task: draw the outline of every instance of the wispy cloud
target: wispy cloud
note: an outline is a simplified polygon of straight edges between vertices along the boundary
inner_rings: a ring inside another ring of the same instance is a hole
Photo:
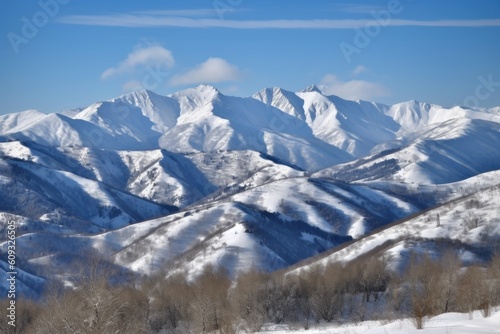
[[[140,67],[151,66],[163,66],[166,68],[171,68],[174,64],[174,57],[170,51],[160,46],[154,45],[153,46],[141,47],[137,47],[121,62],[117,66],[106,69],[101,75],[101,79],[107,79],[119,74],[131,72]]]
[[[173,85],[180,85],[202,83],[215,83],[231,81],[237,81],[241,79],[243,75],[242,71],[235,66],[220,58],[209,58],[204,62],[186,73],[172,77],[170,84]]]
[[[357,80],[343,81],[333,74],[327,74],[322,80],[319,86],[323,93],[327,95],[336,95],[349,100],[370,100],[376,97],[390,96],[390,90],[381,83],[373,82],[362,80]]]
[[[368,24],[373,23],[373,19],[362,19],[332,20],[324,19],[302,20],[224,20],[212,18],[202,18],[176,17],[169,15],[163,15],[142,13],[144,14],[91,15],[79,15],[65,16],[58,19],[60,23],[79,25],[124,27],[173,27],[196,28],[220,28],[243,29],[350,29]],[[458,20],[415,20],[393,19],[387,24],[394,27],[402,26],[439,27],[485,27],[500,26],[500,19]]]
[[[188,17],[206,17],[217,16],[217,12],[214,8],[208,9],[191,9],[169,10],[156,10],[140,11],[136,11],[132,14],[139,15],[144,15],[165,16]]]

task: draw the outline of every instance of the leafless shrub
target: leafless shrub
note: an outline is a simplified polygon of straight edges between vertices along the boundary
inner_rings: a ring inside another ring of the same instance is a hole
[[[326,266],[322,275],[318,277],[313,291],[311,297],[311,305],[316,315],[329,322],[338,318],[344,306],[344,296],[346,292],[345,285],[341,278],[341,274],[344,268],[339,263],[333,263]]]
[[[203,273],[192,283],[192,297],[190,307],[192,315],[191,319],[194,323],[196,332],[201,333],[206,333],[214,331],[219,332],[223,330],[226,332],[231,330],[232,325],[230,319],[228,297],[228,292],[231,282],[224,271],[218,269],[212,266],[208,266],[204,268]]]
[[[424,325],[424,318],[433,313],[434,305],[433,293],[435,284],[437,283],[434,275],[431,275],[436,268],[435,263],[427,256],[420,256],[412,255],[409,265],[404,277],[406,293],[407,293],[411,306],[412,318],[416,328],[418,329],[422,329]]]
[[[487,280],[485,269],[477,266],[473,266],[468,268],[460,277],[459,287],[460,291],[458,300],[458,304],[461,311],[468,312],[472,317],[472,312],[475,310],[480,309],[485,317],[489,316],[491,309],[491,301],[489,287]]]
[[[484,218],[474,213],[468,212],[470,213],[463,218],[464,222],[464,226],[469,230],[476,228],[480,225],[484,223]]]
[[[313,282],[311,278],[311,272],[303,273],[293,278],[295,286],[295,301],[296,309],[299,315],[303,321],[303,325],[305,329],[309,329],[311,321],[313,317],[313,310],[311,304],[311,299],[313,287]]]
[[[112,275],[112,267],[104,260],[96,254],[90,254],[85,261],[78,263],[71,278],[74,285],[73,289],[61,292],[55,291],[50,291],[43,311],[37,319],[34,333],[116,333],[120,332],[147,333],[147,299],[133,287],[119,286],[111,286],[109,282]]]
[[[389,281],[390,282],[387,289],[388,302],[394,311],[401,314],[404,310],[404,306],[407,301],[407,295],[403,286],[403,282],[402,278],[398,275],[394,273]]]
[[[4,314],[0,318],[0,333],[11,334],[26,334],[33,333],[33,323],[39,315],[41,311],[41,306],[32,301],[27,299],[20,298],[15,300],[15,327],[8,323],[12,321],[12,320]],[[0,308],[6,312],[11,305],[11,299],[2,299],[0,302]]]
[[[254,270],[242,274],[237,278],[235,287],[232,291],[232,298],[237,316],[243,321],[247,329],[253,332],[260,330],[263,325],[266,321],[266,312],[264,302],[266,298],[265,293],[264,284],[268,278],[267,274]]]
[[[472,209],[479,208],[481,204],[481,202],[475,197],[474,197],[466,201],[464,205],[466,210],[470,210]]]
[[[492,292],[491,295],[491,299],[493,305],[500,305],[500,252],[497,252],[492,258],[488,270],[488,278],[491,283],[491,288]]]
[[[146,281],[141,285],[144,292],[148,297],[150,310],[148,318],[150,328],[154,331],[159,331],[163,329],[169,333],[174,333],[179,330],[182,321],[188,320],[189,297],[191,292],[185,274],[179,273],[164,280],[162,273]]]
[[[265,281],[265,300],[266,318],[275,323],[281,323],[289,316],[293,309],[294,296],[293,289],[293,285],[291,281],[280,275],[271,276]]]
[[[131,284],[110,284],[110,278],[115,277],[113,267],[100,257],[92,254],[76,266],[71,277],[72,288],[66,289],[56,286],[48,290],[42,305],[19,301],[19,320],[17,329],[6,327],[5,319],[0,319],[0,331],[7,333],[47,334],[52,333],[147,333],[156,332],[173,334],[186,333],[204,333],[231,334],[242,330],[253,332],[260,330],[265,323],[291,323],[302,320],[304,328],[309,328],[311,320],[331,322],[336,321],[364,321],[368,319],[390,318],[407,313],[411,316],[417,328],[423,328],[426,317],[447,312],[470,312],[480,309],[485,317],[490,314],[492,305],[500,303],[500,255],[493,256],[487,268],[474,266],[462,271],[460,260],[456,253],[448,252],[436,260],[427,255],[412,255],[406,271],[401,275],[389,272],[388,259],[365,256],[346,264],[331,263],[324,266],[316,265],[298,275],[269,274],[253,270],[239,275],[232,283],[224,271],[208,265],[196,279],[188,281],[186,273],[180,273],[166,277],[166,273],[159,273],[140,281],[137,288]],[[381,297],[391,309],[384,309],[378,314],[373,313],[369,303],[376,303]]]

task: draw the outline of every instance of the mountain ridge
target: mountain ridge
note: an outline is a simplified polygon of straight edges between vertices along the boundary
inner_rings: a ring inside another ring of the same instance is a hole
[[[48,115],[33,110],[0,116],[0,195],[4,200],[0,205],[1,220],[13,219],[18,223],[20,252],[25,271],[38,276],[37,283],[24,289],[36,294],[48,268],[63,277],[66,267],[61,265],[61,258],[72,259],[91,249],[110,255],[110,260],[132,273],[152,273],[162,269],[185,270],[193,277],[207,264],[224,266],[232,276],[253,267],[268,271],[282,269],[350,240],[356,240],[378,228],[456,198],[460,192],[482,195],[485,203],[492,203],[479,191],[488,185],[496,185],[493,175],[500,169],[500,116],[496,109],[447,108],[415,101],[387,105],[366,101],[349,101],[336,96],[324,96],[319,88],[310,87],[300,92],[290,92],[278,87],[264,89],[250,97],[234,97],[223,94],[213,86],[201,85],[164,96],[145,90],[130,93],[69,112]],[[6,242],[0,238],[0,250],[5,251]]]

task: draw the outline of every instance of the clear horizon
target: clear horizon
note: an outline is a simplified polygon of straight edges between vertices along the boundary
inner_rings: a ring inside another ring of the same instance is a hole
[[[288,1],[285,7],[277,1],[221,0],[159,3],[152,1],[141,2],[125,1],[78,2],[69,0],[41,0],[29,4],[10,1],[4,4],[1,27],[2,39],[1,87],[4,97],[0,114],[36,109],[48,113],[86,106],[97,101],[109,99],[137,89],[148,89],[164,95],[203,83],[213,85],[226,95],[249,96],[264,88],[277,86],[290,91],[299,91],[313,84],[320,85],[326,94],[339,96],[346,99],[361,99],[389,104],[414,100],[450,107],[456,105],[475,106],[487,108],[500,106],[500,47],[496,41],[500,35],[500,2],[492,0],[483,1],[480,6],[470,0],[438,2],[402,0],[334,2],[330,1]]]

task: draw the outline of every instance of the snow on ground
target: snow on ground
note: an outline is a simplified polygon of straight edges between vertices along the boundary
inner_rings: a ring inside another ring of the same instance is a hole
[[[276,88],[264,90],[251,98],[225,96],[211,86],[203,85],[164,97],[147,91],[135,92],[68,113],[46,115],[36,110],[0,116],[0,187],[2,199],[15,198],[9,203],[4,200],[2,210],[15,212],[20,226],[33,234],[18,237],[33,249],[26,261],[34,260],[31,253],[50,254],[56,249],[66,251],[72,247],[92,247],[104,253],[116,252],[117,262],[145,273],[159,265],[187,261],[195,272],[204,263],[223,263],[230,268],[242,268],[254,263],[273,270],[285,263],[277,263],[295,249],[299,253],[317,245],[327,233],[360,237],[373,229],[424,208],[467,193],[477,192],[497,183],[500,172],[490,173],[476,183],[449,185],[443,184],[499,169],[500,122],[499,109],[473,111],[457,107],[449,109],[414,101],[388,106],[362,101],[347,101],[334,96],[324,96],[315,87],[297,94]],[[481,207],[475,207],[474,201],[428,214],[399,227],[366,239],[351,248],[346,258],[352,258],[362,251],[370,251],[388,239],[395,240],[391,252],[396,256],[405,250],[399,240],[413,235],[421,239],[448,238],[465,243],[484,240],[500,234],[498,193],[476,195]],[[153,220],[122,228],[130,222],[142,221],[172,212],[172,208],[153,203],[190,209],[159,220]],[[290,248],[273,255],[273,245],[282,243]],[[104,232],[101,236],[69,235],[70,231],[91,233]],[[258,227],[268,239],[261,238],[244,224]],[[320,168],[347,161],[351,162],[311,174]],[[387,150],[396,149],[355,161],[351,159]],[[482,216],[478,222],[469,216],[470,211]],[[436,226],[436,213],[440,213],[441,227]],[[15,201],[24,205],[13,210]]]
[[[332,231],[332,223],[325,220],[310,204],[312,200],[328,206],[338,211],[343,217],[347,217],[354,222],[360,222],[363,226],[363,218],[353,205],[342,202],[342,197],[332,196],[332,193],[327,193],[315,186],[305,178],[291,178],[270,183],[238,194],[233,197],[234,201],[255,205],[268,212],[277,212],[290,219],[301,219],[325,231]],[[347,198],[356,197],[350,192],[331,186],[332,191],[340,194]],[[342,229],[349,229],[348,222],[343,222],[347,225],[342,225]],[[336,233],[342,234],[346,232],[335,230]]]
[[[413,250],[419,251],[419,247],[426,241],[444,240],[455,241],[478,246],[496,241],[495,236],[500,235],[500,205],[498,201],[500,194],[500,187],[497,186],[477,191],[474,195],[450,202],[400,224],[390,227],[375,234],[367,236],[352,244],[318,261],[319,264],[325,264],[329,262],[342,261],[348,262],[377,249],[377,248],[385,244],[389,246],[383,252],[392,262],[391,266],[395,266],[406,257],[406,252]],[[473,255],[461,251],[462,260],[468,262],[468,257]],[[496,173],[487,173],[490,175],[480,176],[478,180],[487,179]],[[455,187],[466,184],[471,181],[463,181],[449,187]],[[416,239],[421,240],[416,243]]]
[[[259,333],[279,334],[296,333],[319,334],[415,334],[420,333],[433,334],[470,334],[493,333],[500,333],[500,308],[490,316],[485,319],[479,311],[473,313],[471,318],[469,314],[453,313],[448,313],[439,315],[426,320],[424,324],[424,329],[420,330],[416,329],[411,319],[402,319],[388,322],[387,320],[379,321],[367,321],[356,324],[325,324],[313,325],[310,329],[305,330],[297,325],[296,328],[286,328],[289,326],[271,325]]]
[[[129,245],[135,241],[145,236],[160,225],[165,223],[167,221],[165,217],[151,220],[131,225],[126,226],[122,228],[99,234],[89,237],[94,248],[102,253],[108,252],[115,252]],[[178,215],[171,215],[169,219],[174,220]]]

